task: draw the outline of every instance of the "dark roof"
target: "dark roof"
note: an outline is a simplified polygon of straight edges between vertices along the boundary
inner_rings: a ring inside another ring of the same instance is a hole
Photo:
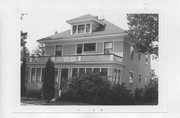
[[[91,33],[81,34],[77,34],[71,35],[71,30],[69,30],[59,33],[55,34],[45,38],[43,38],[37,41],[44,41],[48,40],[59,39],[59,40],[62,39],[74,38],[83,37],[94,36],[103,35],[118,34],[125,33],[125,31],[117,26],[111,23],[106,20],[102,19],[99,20],[105,24],[106,25],[100,25],[96,30]],[[77,18],[75,19],[77,19],[81,18],[79,17]],[[88,17],[88,16],[89,15],[85,16]]]
[[[92,18],[93,18],[95,17],[90,14],[87,14],[73,19],[71,19],[66,22],[76,22],[80,20],[84,20]]]

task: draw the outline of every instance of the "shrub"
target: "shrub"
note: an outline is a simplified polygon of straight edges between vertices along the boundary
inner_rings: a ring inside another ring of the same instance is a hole
[[[144,89],[143,88],[139,89],[141,88],[136,88],[134,97],[136,104],[143,103],[144,99]]]
[[[112,104],[123,105],[127,105],[134,104],[134,102],[133,95],[132,95],[130,90],[126,88],[125,84],[123,83],[122,85],[116,84],[118,85],[113,86],[112,91],[111,89],[112,93],[111,96],[109,96],[112,102]]]
[[[122,104],[133,104],[133,98],[131,94],[130,95],[130,90],[128,90],[124,85],[119,85],[111,86],[111,84],[107,77],[99,74],[95,74],[91,73],[91,74],[79,76],[79,77],[71,79],[68,84],[68,88],[62,91],[62,95],[60,99],[61,100],[76,101],[81,102],[85,102],[90,104],[103,105]]]
[[[145,89],[144,101],[149,103],[158,104],[158,79],[156,78],[152,79],[151,79],[149,84],[148,85]]]
[[[39,90],[30,90],[28,91],[27,92],[27,97],[40,98],[42,97],[41,91]]]
[[[54,73],[55,71],[54,64],[49,58],[48,61],[47,61],[45,69],[43,69],[43,96],[45,100],[47,100],[48,103],[55,95],[54,80]]]

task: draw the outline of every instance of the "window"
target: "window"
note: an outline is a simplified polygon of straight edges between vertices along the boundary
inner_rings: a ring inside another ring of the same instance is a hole
[[[89,33],[90,31],[90,24],[86,24],[86,33]]]
[[[31,81],[35,82],[36,81],[35,68],[32,68],[31,73]]]
[[[96,49],[96,43],[87,43],[89,44],[84,44],[84,51],[95,51]]]
[[[82,54],[82,50],[83,46],[82,44],[77,44],[77,54]]]
[[[94,68],[94,73],[98,74],[99,72],[100,74],[100,68]]]
[[[84,33],[84,25],[78,25],[78,33]]]
[[[134,55],[134,50],[133,46],[130,46],[130,58],[133,59]]]
[[[55,82],[58,82],[58,68],[55,68],[55,77],[54,75],[55,79]]]
[[[145,62],[147,66],[148,64],[148,55],[145,56]]]
[[[139,76],[139,82],[141,82],[142,75],[140,73]]]
[[[62,45],[57,45],[56,48],[55,56],[62,56]]]
[[[92,73],[92,68],[86,68],[86,72],[87,74]]]
[[[102,75],[107,76],[108,70],[107,68],[102,68],[101,71]]]
[[[79,74],[80,76],[84,74],[85,74],[85,68],[79,68]]]
[[[37,68],[36,76],[36,80],[37,82],[41,82],[41,68]]]
[[[133,83],[133,72],[130,72],[129,80],[129,84],[132,85]]]
[[[76,34],[76,31],[77,27],[78,26],[74,25],[72,30],[72,34]]]
[[[107,54],[112,53],[113,47],[113,46],[112,42],[104,42],[104,54]]]
[[[78,76],[78,68],[73,68],[72,71],[72,76],[73,78]]]
[[[118,84],[120,84],[121,71],[119,69],[118,72]]]

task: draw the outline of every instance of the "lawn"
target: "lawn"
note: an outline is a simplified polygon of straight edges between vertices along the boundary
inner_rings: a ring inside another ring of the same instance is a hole
[[[86,103],[75,102],[65,101],[52,101],[49,103],[48,103],[44,100],[40,98],[32,98],[28,97],[25,97],[21,98],[21,104],[22,106],[37,105],[89,105]]]

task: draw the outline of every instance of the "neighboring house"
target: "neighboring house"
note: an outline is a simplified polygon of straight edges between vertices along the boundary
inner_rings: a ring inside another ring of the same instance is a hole
[[[60,33],[57,33],[51,36],[39,40],[37,41],[45,46],[45,50],[46,56],[40,57],[31,57],[27,64],[28,68],[27,83],[27,90],[37,90],[41,89],[42,85],[42,70],[45,66],[45,65],[49,57],[55,64],[55,73],[56,89],[63,89],[67,84],[68,79],[86,73],[95,72],[100,72],[104,75],[108,76],[109,80],[114,84],[120,84],[124,83],[130,89],[135,90],[136,87],[140,88],[144,87],[149,82],[150,74],[150,56],[135,52],[133,47],[136,43],[133,39],[129,38],[126,32],[120,28],[115,25],[104,19],[98,19],[98,17],[88,14],[67,21],[67,23],[71,25],[71,29]]]

